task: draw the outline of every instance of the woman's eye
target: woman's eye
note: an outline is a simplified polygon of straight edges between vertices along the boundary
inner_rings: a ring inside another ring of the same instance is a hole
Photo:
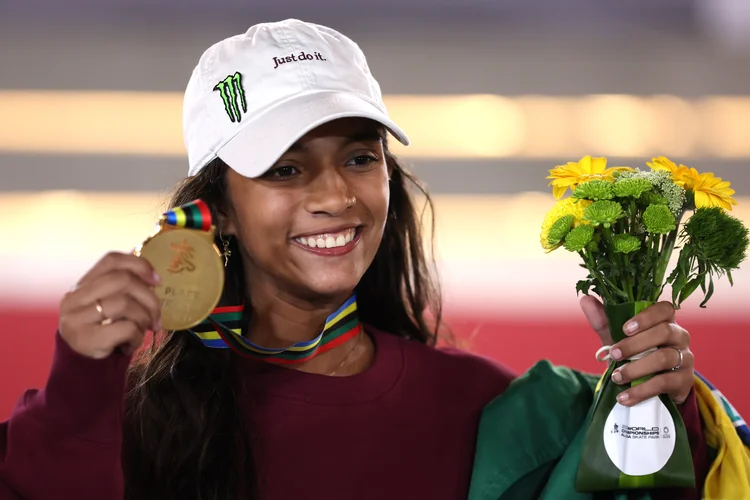
[[[280,166],[269,169],[264,176],[264,177],[273,179],[278,180],[282,180],[290,178],[294,176],[299,173],[296,167],[286,165],[288,166]]]
[[[350,160],[348,163],[349,165],[360,166],[367,166],[378,161],[378,158],[372,155],[358,155]]]

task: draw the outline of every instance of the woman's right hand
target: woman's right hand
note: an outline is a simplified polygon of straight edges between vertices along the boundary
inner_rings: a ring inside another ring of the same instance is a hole
[[[161,304],[152,288],[160,282],[158,276],[146,260],[131,254],[112,252],[102,258],[60,302],[59,334],[73,350],[86,357],[97,359],[105,358],[118,349],[130,356],[142,343],[147,330],[161,331]]]

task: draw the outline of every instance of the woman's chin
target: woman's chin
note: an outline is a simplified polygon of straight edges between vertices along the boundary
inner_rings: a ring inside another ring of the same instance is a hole
[[[306,287],[310,295],[322,298],[337,297],[352,294],[358,283],[361,277],[344,276],[338,277],[330,276],[322,276],[318,279],[310,280],[306,283]]]

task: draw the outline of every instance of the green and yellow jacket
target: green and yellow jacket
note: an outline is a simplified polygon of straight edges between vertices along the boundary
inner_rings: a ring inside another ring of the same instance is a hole
[[[493,401],[484,409],[480,423],[469,500],[568,500],[631,499],[646,500],[664,496],[665,491],[632,490],[628,492],[582,493],[575,491],[575,481],[588,421],[599,377],[552,365],[544,360],[513,382],[506,392]],[[750,451],[736,431],[735,424],[712,392],[712,388],[700,377],[696,375],[695,388],[705,439],[710,452],[710,467],[702,488],[702,499],[750,499]]]

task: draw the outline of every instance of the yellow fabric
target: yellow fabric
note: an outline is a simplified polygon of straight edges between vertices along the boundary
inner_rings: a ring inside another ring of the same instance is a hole
[[[743,444],[734,427],[729,417],[713,395],[709,387],[699,378],[695,377],[695,389],[700,413],[704,426],[705,437],[707,445],[717,450],[717,455],[710,468],[705,481],[703,497],[708,500],[750,500],[750,449]]]

